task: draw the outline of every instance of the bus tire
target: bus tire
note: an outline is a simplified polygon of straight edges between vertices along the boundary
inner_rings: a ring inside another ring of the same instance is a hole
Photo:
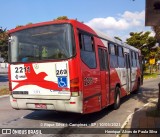
[[[114,104],[114,108],[115,110],[119,108],[120,106],[120,88],[117,86],[115,90],[115,95]]]

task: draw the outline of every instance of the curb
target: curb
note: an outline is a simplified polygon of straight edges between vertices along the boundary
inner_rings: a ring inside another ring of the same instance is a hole
[[[140,108],[134,112],[129,115],[126,119],[124,123],[122,125],[120,129],[122,132],[123,128],[124,130],[125,128],[131,119],[133,115],[139,111],[140,111],[146,107],[151,103],[153,102],[149,102],[145,104]],[[115,136],[117,137],[121,137],[122,134],[121,133],[117,135]],[[157,99],[153,99],[155,100],[151,100],[153,101],[157,101]]]

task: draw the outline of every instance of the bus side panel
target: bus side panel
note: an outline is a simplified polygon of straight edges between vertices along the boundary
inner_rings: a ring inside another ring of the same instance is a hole
[[[129,85],[127,85],[129,81],[129,78],[126,77],[128,77],[127,70],[126,68],[116,68],[117,74],[118,74],[119,82],[117,82],[121,85],[119,85],[121,90],[121,97],[122,97],[126,96],[129,92],[129,90],[127,86]]]
[[[10,63],[8,66],[8,73],[9,85],[9,91],[11,92],[12,89],[11,76]]]
[[[113,104],[114,102],[115,92],[116,84],[119,83],[120,83],[120,82],[116,69],[112,68],[110,68],[110,104]]]
[[[100,102],[101,99],[99,95],[95,96],[94,96],[90,98],[88,98],[85,100],[84,101],[84,113],[90,113],[98,111],[102,110],[101,109],[101,100]]]
[[[123,88],[125,87],[121,87],[121,97],[123,97],[127,95],[127,91]]]
[[[109,105],[110,97],[109,98],[110,92],[110,85],[109,70],[109,58],[107,44],[108,44],[107,41],[105,41],[101,39],[95,37],[95,43],[97,50],[96,48],[97,54],[96,53],[97,57],[96,55],[97,61],[97,65],[98,65],[97,67],[100,72],[100,78],[101,94],[101,105],[102,105],[101,107],[103,108]],[[101,64],[102,62],[104,66],[102,67],[106,67],[106,69],[102,68],[104,69],[101,68]],[[102,61],[104,62],[99,61],[103,58],[106,58]],[[100,53],[99,54],[99,49],[102,52]],[[105,61],[106,59],[106,63]]]
[[[78,30],[74,30],[76,35],[75,34],[77,55],[79,59],[77,62],[78,67],[80,67],[79,74],[79,79],[80,89],[82,93],[83,103],[83,113],[90,113],[95,112],[101,110],[101,98],[100,73],[98,69],[97,70],[97,66],[98,68],[97,59],[98,61],[97,56],[96,50],[98,49],[95,49],[96,61],[96,68],[90,68],[86,62],[84,61],[90,58],[86,58],[90,55],[84,57],[84,56],[82,57],[84,49],[83,51],[81,48],[81,40],[79,36],[89,35],[89,33],[93,33],[94,34],[93,30],[92,30],[88,27],[81,24],[77,24]],[[86,32],[88,32],[88,34],[82,32],[83,29]],[[93,42],[95,40],[94,38]],[[92,37],[93,39],[93,36]]]
[[[138,90],[137,89],[137,87],[141,85],[137,85],[142,83],[137,83],[142,81],[139,79],[141,79],[141,75],[140,70],[138,67],[135,73],[135,77],[134,75],[135,79],[135,80],[136,81],[132,82],[132,91]],[[141,81],[139,81],[139,80],[140,80]]]
[[[141,79],[141,71],[139,67],[137,70],[137,79],[141,80],[138,82],[140,82],[140,85],[142,85],[141,81],[142,77]]]
[[[82,77],[83,93],[84,109],[84,113],[88,113],[95,112],[101,110],[101,99],[100,78],[99,71],[95,70],[92,70],[92,71],[88,69],[85,65],[85,64],[82,63]]]
[[[81,67],[78,62],[80,61],[77,59],[77,57],[75,57],[75,58],[70,60],[69,63],[70,79],[71,80],[78,78],[79,79],[79,83],[81,83],[80,80],[81,82],[79,71],[80,73],[80,69]]]
[[[131,91],[137,90],[136,89],[137,85],[136,87],[137,83],[137,68],[133,67],[132,66],[131,77]]]

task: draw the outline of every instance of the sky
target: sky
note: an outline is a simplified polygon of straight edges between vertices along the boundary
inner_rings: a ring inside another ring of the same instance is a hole
[[[117,36],[124,40],[129,37],[129,33],[132,32],[148,31],[152,31],[150,27],[145,27],[145,0],[133,0],[135,1],[129,0],[0,0],[1,5],[0,20],[0,27],[10,29],[14,28],[18,25],[25,25],[29,23],[35,23],[49,21],[55,19],[60,16],[66,16],[71,19],[76,19],[81,22],[83,21],[85,24],[103,32],[112,37]]]

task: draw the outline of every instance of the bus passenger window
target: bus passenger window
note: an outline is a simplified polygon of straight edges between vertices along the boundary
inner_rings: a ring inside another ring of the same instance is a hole
[[[132,67],[136,67],[137,66],[136,59],[136,54],[133,50],[131,53],[133,54],[131,54],[132,56]]]
[[[107,51],[105,49],[99,48],[98,50],[99,60],[100,66],[100,70],[108,70],[108,60]]]
[[[116,45],[115,45],[111,43],[109,43],[109,47],[110,59],[110,67],[113,68],[117,68],[118,66],[117,58],[116,51]]]
[[[92,52],[93,50],[93,42],[92,37],[86,35],[85,34],[83,38],[84,38],[85,51],[89,51]]]
[[[140,68],[140,58],[137,52],[136,54],[137,58],[136,56],[137,63],[137,67]]]
[[[80,52],[82,61],[90,68],[96,68],[96,60],[94,48],[94,40],[92,36],[85,34],[80,33],[79,36]]]
[[[125,62],[123,48],[120,46],[118,46],[118,67],[123,68],[125,67]]]

